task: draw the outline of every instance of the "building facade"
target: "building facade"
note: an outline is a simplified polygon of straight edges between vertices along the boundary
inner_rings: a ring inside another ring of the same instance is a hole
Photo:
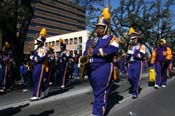
[[[45,46],[47,47],[52,46],[52,47],[54,50],[56,57],[59,54],[60,50],[60,43],[59,41],[61,38],[66,45],[66,49],[69,50],[71,55],[73,56],[75,50],[76,51],[81,55],[83,54],[83,52],[85,49],[86,42],[89,37],[90,33],[89,31],[85,30],[81,31],[79,31],[65,34],[54,36],[46,38]]]
[[[34,13],[34,15],[32,19],[28,29],[25,43],[24,48],[24,53],[27,54],[31,52],[34,48],[34,38],[35,40],[38,36],[39,32],[42,27],[45,27],[47,30],[47,37],[58,35],[62,35],[63,34],[85,30],[85,25],[86,27],[85,20],[85,8],[78,6],[67,0],[33,0],[32,5]]]

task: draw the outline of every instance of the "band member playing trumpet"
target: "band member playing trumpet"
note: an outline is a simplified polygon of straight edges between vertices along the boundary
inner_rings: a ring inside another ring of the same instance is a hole
[[[37,38],[36,43],[37,46],[35,51],[34,52],[33,56],[31,57],[33,62],[34,62],[34,68],[32,77],[34,82],[33,95],[30,99],[31,101],[38,100],[40,99],[41,93],[41,92],[43,89],[46,90],[45,83],[47,83],[48,69],[48,64],[47,49],[44,45],[44,43],[46,39],[46,30],[47,29],[43,28],[42,29],[40,32],[40,36]]]
[[[96,34],[97,34],[94,38],[90,38],[87,42],[86,44],[86,48],[84,52],[84,56],[87,56],[88,60],[88,77],[93,90],[94,99],[93,106],[93,112],[92,110],[93,115],[98,116],[103,116],[105,113],[106,108],[108,100],[108,97],[110,89],[112,83],[113,71],[113,57],[117,54],[119,46],[119,41],[115,36],[108,34],[109,23],[110,15],[108,8],[104,8],[101,16],[98,18],[96,26]]]

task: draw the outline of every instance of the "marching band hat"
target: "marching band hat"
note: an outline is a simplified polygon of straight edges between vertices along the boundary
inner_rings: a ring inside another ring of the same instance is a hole
[[[47,38],[45,38],[41,36],[40,35],[37,39],[37,41],[44,43],[46,39]]]
[[[60,44],[60,48],[62,48],[66,49],[66,44],[62,43]]]
[[[164,39],[162,39],[159,41],[164,43],[162,44],[166,44],[166,40]]]
[[[140,34],[137,32],[133,32],[132,34],[131,32],[130,39],[139,38]]]
[[[47,33],[46,28],[42,28],[39,34],[40,35],[37,39],[37,41],[44,43],[45,42]]]
[[[66,48],[66,44],[65,44],[63,39],[61,37],[59,40],[60,44],[60,48],[64,48],[65,49]]]
[[[64,41],[61,37],[59,40],[60,44],[63,43],[64,43]]]
[[[100,17],[97,19],[97,23],[96,26],[102,25],[103,26],[108,26],[109,25],[109,21],[111,16],[109,12],[109,9],[108,8],[104,8],[102,12]]]

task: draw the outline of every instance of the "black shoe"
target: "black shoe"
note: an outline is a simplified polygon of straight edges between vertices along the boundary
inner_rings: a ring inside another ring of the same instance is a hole
[[[141,86],[140,88],[139,86],[138,91],[139,95],[142,90]]]

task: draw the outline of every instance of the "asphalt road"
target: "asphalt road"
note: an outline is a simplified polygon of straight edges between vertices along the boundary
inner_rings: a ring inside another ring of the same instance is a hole
[[[174,78],[170,80],[166,88],[155,89],[153,88],[147,88],[143,93],[138,99],[129,99],[122,103],[120,107],[114,107],[109,116],[175,116],[175,91],[175,80]]]
[[[0,96],[0,116],[91,116],[91,111],[93,98],[90,87],[87,81],[73,86],[64,91],[56,90],[52,90],[49,97],[35,102],[31,102],[28,100],[31,95],[31,91],[24,93],[23,94],[20,89],[12,92],[10,92],[4,95]],[[138,99],[133,100],[128,92],[129,87],[130,87],[125,74],[121,77],[119,82],[117,82],[113,85],[113,89],[110,95],[110,99],[109,106],[106,113],[110,116],[131,116],[129,115],[136,116],[175,116],[173,115],[163,115],[159,115],[158,112],[159,110],[163,112],[169,111],[169,110],[174,108],[175,104],[169,105],[171,101],[167,102],[167,99],[171,98],[173,101],[173,96],[172,92],[174,88],[173,84],[174,82],[174,78],[169,80],[169,84],[168,84],[167,88],[163,88],[156,90],[152,87],[148,87],[148,73],[144,73],[141,83],[142,90],[140,94]],[[164,95],[166,93],[168,98],[164,97],[159,97]],[[150,106],[155,107],[151,109],[153,110],[148,110]],[[150,115],[155,111],[154,115]],[[157,110],[154,109],[159,106]],[[171,108],[167,107],[171,105]]]

